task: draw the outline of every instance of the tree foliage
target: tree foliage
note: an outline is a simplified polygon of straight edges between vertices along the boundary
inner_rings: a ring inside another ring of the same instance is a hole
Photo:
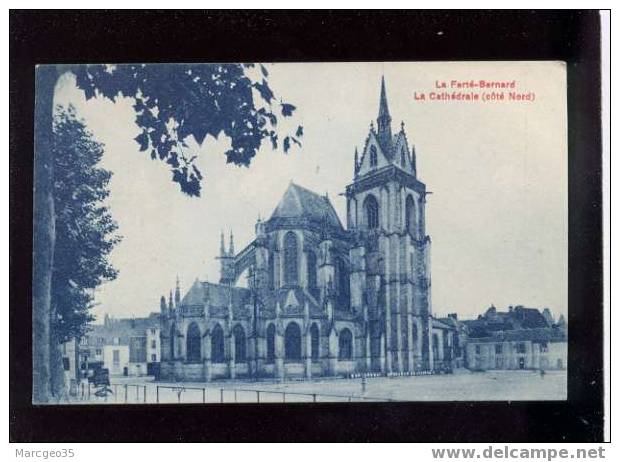
[[[53,135],[54,180],[53,193],[56,210],[55,222],[56,230],[55,258],[53,267],[51,297],[53,317],[55,321],[54,330],[57,339],[62,342],[83,335],[88,323],[95,320],[90,311],[94,304],[94,291],[101,283],[115,279],[117,272],[108,261],[108,255],[121,238],[115,234],[117,225],[104,201],[109,195],[108,186],[112,173],[98,166],[104,152],[103,145],[96,141],[81,120],[77,118],[74,107],[58,108],[54,118]]]
[[[278,100],[268,83],[269,73],[262,64],[258,68],[253,64],[136,64],[132,65],[97,65],[79,66],[74,69],[77,85],[85,91],[87,99],[100,95],[113,100],[119,97],[133,97],[137,124],[142,131],[135,139],[141,150],[166,163],[172,171],[172,180],[180,185],[182,191],[191,196],[200,196],[202,175],[195,163],[195,156],[188,154],[187,143],[191,135],[201,145],[208,134],[217,139],[221,134],[230,139],[231,147],[225,152],[227,162],[248,167],[265,139],[275,150],[280,146],[286,154],[293,144],[300,145],[303,128],[299,125],[293,134],[279,135],[278,130],[279,117],[290,117],[296,109],[294,105]],[[250,78],[250,69],[257,71],[259,78]]]

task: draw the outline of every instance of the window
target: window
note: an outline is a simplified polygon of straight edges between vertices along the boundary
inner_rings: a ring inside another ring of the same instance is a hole
[[[312,251],[307,251],[307,267],[308,283],[308,287],[312,292],[317,286],[317,267],[316,254]]]
[[[187,332],[186,340],[187,362],[200,362],[202,358],[201,349],[201,334],[200,330],[198,326],[194,321],[189,326]]]
[[[235,363],[241,363],[246,361],[246,337],[244,329],[241,325],[237,324],[233,330],[234,341],[235,347]]]
[[[501,344],[496,344],[495,347],[495,354],[497,355],[501,355],[503,352],[503,345]]]
[[[288,285],[294,285],[298,283],[298,239],[294,232],[289,232],[285,235],[284,242],[284,282]]]
[[[439,355],[439,339],[437,335],[438,334],[433,334],[432,339],[432,345],[433,357],[436,361],[437,360]]]
[[[410,195],[408,195],[406,200],[405,209],[405,226],[407,231],[413,236],[415,236],[415,229],[416,225],[415,204],[413,197]]]
[[[404,167],[406,166],[406,156],[404,147],[401,147],[401,166]]]
[[[63,368],[65,371],[69,371],[70,369],[70,363],[69,358],[64,357],[62,358],[63,364]]]
[[[120,338],[118,337],[114,337],[113,340],[113,344],[115,345],[119,345],[120,343]]]
[[[274,259],[273,252],[269,250],[268,263],[268,280],[269,288],[274,288],[275,286],[275,282],[274,263]]]
[[[157,347],[157,343],[155,339],[151,340],[151,347],[152,349],[156,349]]]
[[[379,209],[377,201],[373,195],[368,195],[364,201],[364,207],[366,218],[366,224],[367,228],[371,229],[375,229],[379,227]]]
[[[272,364],[275,360],[275,324],[270,324],[267,329],[266,334],[267,352],[266,359],[267,363]]]
[[[353,355],[353,343],[352,334],[349,329],[345,328],[340,332],[339,337],[339,359],[344,360],[351,360]]]
[[[348,307],[349,301],[349,294],[350,290],[349,283],[349,276],[346,264],[344,259],[340,257],[337,257],[336,262],[336,267],[337,275],[336,273],[337,288],[339,296],[339,300],[342,308]]]
[[[96,356],[101,356],[102,352],[102,350],[100,349],[96,349],[95,352]]]
[[[225,363],[224,342],[224,335],[223,330],[218,323],[213,329],[211,336],[211,359],[213,363]]]
[[[80,340],[80,344],[83,346],[87,346],[88,344],[88,338],[86,337],[82,337]]]
[[[156,335],[156,329],[151,329],[151,333],[152,335]]]
[[[479,345],[475,345],[475,353],[477,354],[481,354],[481,346]]]
[[[151,357],[151,362],[157,362],[157,356],[156,354],[152,354]]]
[[[301,332],[298,324],[294,322],[290,322],[287,327],[285,331],[285,359],[291,361],[301,361]]]
[[[104,344],[105,340],[103,337],[99,337],[97,340],[98,344],[100,345]]]
[[[418,338],[417,326],[416,324],[412,324],[412,336],[413,346],[415,350],[417,344]]]
[[[378,162],[377,155],[377,150],[375,146],[374,145],[370,147],[370,166],[374,168],[375,167],[376,167]]]
[[[120,364],[120,351],[118,350],[113,350],[113,364],[117,366]]]
[[[526,353],[526,344],[522,342],[521,342],[516,345],[517,351],[517,353],[524,354]]]
[[[310,328],[311,342],[311,357],[312,361],[317,361],[320,355],[319,350],[319,343],[320,339],[319,334],[319,329],[316,323],[313,323]]]
[[[503,356],[498,356],[496,357],[495,366],[498,370],[499,369],[503,368]]]
[[[176,328],[174,323],[171,327],[170,332],[170,346],[169,344],[170,350],[170,358],[173,359],[175,358],[175,354],[176,354],[175,350],[176,334]]]

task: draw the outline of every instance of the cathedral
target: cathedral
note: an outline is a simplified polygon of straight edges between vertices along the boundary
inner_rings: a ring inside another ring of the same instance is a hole
[[[353,163],[353,181],[346,187],[347,223],[344,227],[328,197],[291,182],[269,219],[256,221],[254,240],[240,251],[235,251],[232,234],[228,246],[221,235],[219,284],[196,280],[182,298],[178,282],[174,295],[161,299],[161,380],[209,381],[224,378],[278,378],[344,376],[361,373],[401,374],[451,370],[453,328],[432,316],[431,294],[430,241],[425,229],[426,185],[418,179],[415,149],[409,145],[402,122],[398,132],[393,134],[384,79],[382,80],[376,129],[372,123],[360,155],[356,148]],[[238,282],[247,274],[248,287],[239,287]]]

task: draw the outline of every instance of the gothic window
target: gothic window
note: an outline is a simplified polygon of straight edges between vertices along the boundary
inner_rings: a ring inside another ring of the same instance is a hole
[[[320,355],[319,350],[319,329],[316,323],[313,323],[310,328],[311,342],[311,358],[313,361],[317,361]]]
[[[301,332],[298,324],[294,322],[290,322],[287,327],[285,331],[285,359],[289,361],[301,361]]]
[[[419,228],[418,232],[420,236],[424,236],[424,215],[423,202],[420,202],[418,208],[418,228]]]
[[[353,340],[351,331],[346,328],[340,332],[339,337],[339,359],[344,360],[351,360],[353,355]]]
[[[340,299],[341,304],[348,305],[349,295],[349,276],[346,264],[343,258],[337,256],[336,263],[336,267],[337,288]]]
[[[200,362],[202,358],[201,351],[201,335],[200,330],[198,326],[194,321],[189,326],[187,331],[186,340],[187,362]]]
[[[244,329],[241,325],[237,324],[233,329],[233,333],[235,349],[235,358],[234,356],[235,363],[241,363],[246,361],[246,337]]]
[[[371,229],[375,229],[379,227],[379,207],[377,201],[373,195],[368,195],[364,202],[364,208],[366,216],[366,222],[367,228]]]
[[[401,165],[402,167],[406,167],[406,156],[404,147],[401,147]]]
[[[417,326],[416,324],[412,324],[412,340],[414,349],[417,349],[418,334],[417,330]]]
[[[170,330],[170,340],[169,338],[170,344],[170,359],[174,359],[176,354],[175,350],[176,332],[176,327],[174,323],[173,323]]]
[[[415,236],[415,225],[416,221],[415,210],[415,204],[412,196],[408,195],[406,200],[405,213],[405,217],[406,229],[411,235]]]
[[[377,154],[377,150],[375,146],[374,145],[370,147],[370,166],[373,167],[373,168],[377,166],[378,161]]]
[[[266,344],[267,342],[266,348],[267,352],[266,353],[266,361],[270,364],[274,363],[275,359],[275,324],[270,324],[267,329],[266,334]]]
[[[288,285],[294,285],[298,283],[298,239],[294,232],[288,232],[284,238],[284,282]]]
[[[432,345],[433,357],[436,361],[438,359],[439,351],[439,340],[437,334],[433,334],[432,339]]]
[[[224,339],[224,335],[223,330],[219,324],[213,328],[211,335],[211,361],[214,363],[225,363]]]
[[[308,286],[312,292],[317,286],[317,267],[316,254],[312,251],[307,251],[307,264]]]
[[[274,269],[274,256],[272,251],[269,251],[268,260],[268,281],[269,287],[273,289],[275,286],[274,282],[275,278]]]

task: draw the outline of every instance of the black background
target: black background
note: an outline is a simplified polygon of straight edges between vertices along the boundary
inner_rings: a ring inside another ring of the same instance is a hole
[[[10,439],[15,442],[92,441],[285,441],[588,442],[603,440],[603,341],[601,203],[600,55],[598,13],[572,11],[366,12],[239,12],[51,11],[39,12],[11,11],[10,16]],[[567,402],[501,402],[244,405],[52,406],[31,406],[31,293],[34,64],[42,63],[354,61],[417,61],[423,60],[566,60],[568,79],[569,209],[569,381]]]

